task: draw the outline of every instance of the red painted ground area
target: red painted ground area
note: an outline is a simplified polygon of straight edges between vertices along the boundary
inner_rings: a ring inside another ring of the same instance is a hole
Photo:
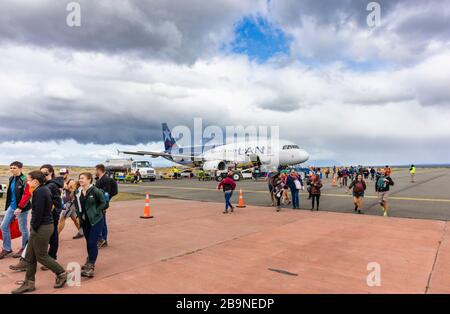
[[[114,203],[109,211],[110,247],[100,250],[95,279],[82,279],[81,287],[67,288],[57,291],[52,288],[54,278],[51,272],[37,271],[36,293],[426,293],[450,293],[450,247],[446,223],[441,221],[418,220],[323,212],[297,211],[286,209],[279,213],[268,207],[248,207],[227,215],[222,214],[222,204],[162,199],[151,200],[152,213],[156,219],[148,220],[138,219],[143,210],[144,201],[138,201]],[[59,261],[64,265],[73,262],[84,263],[86,256],[84,239],[72,240],[75,230],[71,221],[67,221],[60,246]],[[8,293],[16,287],[15,282],[24,278],[24,273],[13,273],[7,266],[18,261],[10,258],[0,261],[0,293]],[[366,279],[370,272],[366,266],[373,261],[381,266],[381,286],[369,287]],[[18,247],[19,243],[16,239],[13,246]]]

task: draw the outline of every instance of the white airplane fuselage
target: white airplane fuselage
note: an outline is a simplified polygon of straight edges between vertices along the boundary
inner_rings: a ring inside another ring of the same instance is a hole
[[[201,154],[196,155],[196,160],[202,160],[204,164],[221,161],[226,161],[230,163],[245,163],[259,159],[261,164],[272,168],[276,168],[279,166],[286,166],[299,164],[309,160],[309,154],[304,150],[293,143],[288,141],[279,141],[273,149],[271,141],[237,141],[237,142],[229,144],[217,146]],[[173,158],[174,162],[186,165],[188,161],[177,158]]]

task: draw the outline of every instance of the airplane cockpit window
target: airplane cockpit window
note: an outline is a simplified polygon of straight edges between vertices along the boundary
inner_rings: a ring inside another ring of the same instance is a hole
[[[298,149],[299,149],[299,146],[297,145],[284,145],[283,148],[283,150]]]

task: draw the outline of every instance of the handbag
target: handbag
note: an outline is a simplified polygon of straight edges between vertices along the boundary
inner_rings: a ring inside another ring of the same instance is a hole
[[[22,235],[19,228],[18,219],[14,218],[10,225],[10,229],[11,239],[15,239],[21,237]],[[0,240],[3,240],[2,232],[0,232]]]

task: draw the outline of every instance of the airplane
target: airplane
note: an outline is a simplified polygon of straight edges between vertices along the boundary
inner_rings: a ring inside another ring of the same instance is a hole
[[[310,157],[308,153],[292,142],[284,140],[279,140],[279,146],[271,150],[271,144],[270,140],[254,140],[240,141],[238,140],[231,144],[202,146],[199,153],[195,154],[195,147],[179,147],[167,124],[162,124],[163,139],[165,147],[165,152],[145,151],[118,151],[119,153],[143,156],[148,155],[154,158],[161,157],[178,164],[187,166],[200,167],[205,171],[227,170],[231,165],[237,165],[249,163],[256,164],[267,169],[277,169],[281,167],[300,164],[307,161]],[[185,153],[188,150],[189,154]]]

